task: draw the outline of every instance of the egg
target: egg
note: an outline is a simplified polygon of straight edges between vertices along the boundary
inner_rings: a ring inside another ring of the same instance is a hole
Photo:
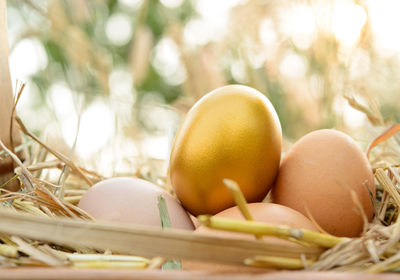
[[[288,207],[272,203],[250,203],[248,206],[250,212],[255,221],[278,225],[285,225],[293,228],[306,229],[318,232],[318,231],[311,221],[302,214]],[[212,270],[236,272],[244,271],[248,271],[250,268],[242,267],[238,267],[227,265],[200,263],[202,262],[184,261],[182,263],[182,268],[186,270]],[[204,226],[200,226],[195,230],[195,234],[199,234],[203,235],[221,237],[225,238],[254,240],[256,238],[253,235],[241,233],[224,231],[211,229]],[[235,206],[215,215],[215,217],[244,220],[239,208]],[[301,246],[291,242],[276,237],[268,236],[264,236],[262,240],[269,242],[294,246]]]
[[[177,133],[170,157],[170,180],[180,201],[187,210],[196,216],[200,214],[215,214],[234,205],[233,199],[223,182],[224,177],[237,182],[248,202],[259,202],[266,196],[276,176],[279,167],[282,137],[280,122],[271,102],[260,92],[250,87],[237,85],[231,85],[219,88],[205,95],[191,108]]]
[[[189,230],[193,230],[194,226],[188,214],[177,200],[159,187],[147,181],[136,178],[120,177],[122,178],[113,178],[102,181],[92,186],[81,199],[78,206],[96,219],[110,222],[129,223],[161,227],[161,221],[158,206],[158,198],[161,194],[165,199],[172,228]]]
[[[373,174],[366,156],[351,137],[339,131],[328,129],[313,131],[301,138],[291,149],[283,159],[275,185],[272,190],[271,197],[273,202],[292,208],[307,216],[307,208],[311,215],[324,230],[333,235],[345,237],[356,237],[362,232],[364,223],[362,213],[363,211],[370,222],[373,215],[373,206],[366,184],[370,189],[371,193],[375,194],[374,179]],[[362,207],[362,212],[352,197],[352,192]]]

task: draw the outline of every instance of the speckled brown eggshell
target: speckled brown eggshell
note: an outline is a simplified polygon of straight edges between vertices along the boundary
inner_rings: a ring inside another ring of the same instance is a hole
[[[315,221],[325,230],[332,235],[347,237],[355,237],[361,234],[364,225],[360,209],[355,203],[351,193],[358,199],[367,218],[371,220],[373,213],[373,207],[366,184],[375,195],[374,178],[368,161],[365,155],[354,140],[344,133],[329,128],[312,132],[301,138],[292,148],[283,159],[275,185],[272,190],[271,198],[273,202],[287,206],[307,215],[307,207]]]
[[[189,216],[178,201],[159,187],[147,181],[135,178],[112,178],[100,182],[92,186],[82,198],[78,206],[98,220],[113,222],[138,224],[161,227],[161,223],[160,216],[157,204],[159,194],[165,198],[172,227],[179,229],[193,230],[194,226]]]
[[[311,221],[302,214],[288,207],[272,203],[251,203],[247,205],[254,220],[271,224],[280,225],[285,225],[294,228],[306,229],[318,232],[318,231]],[[185,270],[213,270],[231,272],[247,272],[260,270],[256,268],[204,263],[189,261],[182,261],[182,268]],[[248,234],[215,230],[200,225],[195,231],[195,234],[236,239],[240,239],[255,240],[254,236]],[[244,220],[239,208],[236,206],[225,210],[215,215],[215,217],[235,219],[240,220]],[[301,246],[288,241],[275,237],[264,236],[263,240],[277,244],[282,244],[294,246]]]

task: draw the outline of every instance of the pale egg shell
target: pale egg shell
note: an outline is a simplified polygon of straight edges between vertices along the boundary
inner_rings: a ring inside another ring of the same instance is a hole
[[[223,179],[228,178],[238,183],[245,197],[248,202],[260,202],[266,196],[274,181],[279,167],[282,137],[281,128],[278,117],[270,101],[260,92],[252,88],[239,85],[231,85],[216,89],[203,97],[194,105],[188,113],[177,134],[172,148],[170,162],[170,178],[178,198],[186,209],[196,216],[200,214],[215,214],[235,205],[234,200],[224,184]]]
[[[158,206],[158,196],[162,195],[165,199],[171,222],[172,228],[193,230],[194,226],[188,214],[177,200],[159,187],[145,180],[134,178],[121,177],[104,180],[92,186],[81,199],[78,206],[98,220],[122,223],[129,223],[161,227],[161,221]]]
[[[318,231],[311,221],[302,214],[288,207],[272,203],[251,203],[247,205],[254,220],[257,221],[277,225],[285,225],[292,228],[305,229],[318,232]],[[257,268],[233,266],[218,264],[212,264],[189,261],[182,261],[182,268],[186,270],[213,270],[235,272],[239,272],[244,271],[248,272],[253,270],[257,271]],[[241,233],[216,230],[208,228],[204,226],[200,226],[195,230],[195,234],[236,239],[241,239],[256,240],[253,235]],[[235,219],[240,220],[244,220],[239,208],[236,206],[225,210],[215,215],[215,217]],[[294,246],[301,246],[291,242],[276,237],[268,236],[264,236],[263,241],[270,242],[277,244],[282,244]]]
[[[361,204],[364,212],[370,222],[373,215],[373,207],[366,184],[375,195],[374,179],[372,171],[366,156],[351,137],[339,131],[327,129],[323,129],[309,133],[297,142],[283,159],[275,185],[272,190],[271,198],[273,202],[287,206],[307,215],[307,207],[315,221],[326,231],[336,236],[351,237],[358,236],[362,231],[364,224],[360,209],[352,200],[351,192],[353,192]]]

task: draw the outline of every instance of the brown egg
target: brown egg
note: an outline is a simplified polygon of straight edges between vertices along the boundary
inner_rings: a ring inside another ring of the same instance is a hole
[[[177,200],[159,187],[147,181],[135,178],[125,178],[114,178],[102,181],[92,186],[81,199],[78,206],[98,220],[113,222],[139,224],[153,226],[161,226],[160,216],[157,204],[159,195],[162,195],[165,199],[172,227],[180,229],[193,230],[194,226],[188,214]]]
[[[170,179],[178,197],[186,209],[196,216],[200,214],[215,214],[236,204],[223,182],[223,178],[227,178],[237,182],[248,202],[257,202],[262,200],[268,192],[276,176],[279,167],[281,148],[281,127],[276,112],[268,99],[262,94],[253,88],[237,85],[232,85],[216,89],[203,97],[192,107],[178,132],[172,149],[170,163]]]
[[[251,214],[255,221],[278,225],[285,225],[293,228],[306,229],[314,231],[318,231],[309,219],[300,213],[290,208],[281,205],[270,203],[252,203],[248,205]],[[254,270],[259,270],[255,268],[239,267],[227,265],[200,263],[201,262],[183,261],[182,264],[182,268],[186,270],[212,270],[236,272]],[[256,239],[253,235],[209,229],[208,227],[200,226],[195,230],[195,234],[199,234],[236,239]],[[244,220],[239,208],[235,206],[219,213],[214,216],[216,217]],[[277,244],[282,244],[296,246],[301,246],[291,242],[276,237],[264,236],[263,240]]]
[[[351,195],[351,191],[356,195],[369,221],[373,215],[373,206],[365,183],[367,182],[371,192],[375,194],[374,177],[367,158],[352,138],[340,131],[324,129],[312,132],[301,138],[292,148],[284,158],[281,165],[275,186],[273,188],[271,197],[273,202],[287,206],[307,215],[306,207],[308,208],[312,216],[323,229],[331,234],[338,236],[353,237],[358,236],[363,230],[363,220],[360,209],[354,202]]]

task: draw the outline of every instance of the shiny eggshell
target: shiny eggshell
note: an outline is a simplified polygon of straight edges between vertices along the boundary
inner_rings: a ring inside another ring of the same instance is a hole
[[[288,207],[272,203],[252,203],[247,205],[250,212],[255,221],[278,225],[285,225],[292,228],[305,229],[318,232],[318,231],[311,221],[302,214]],[[254,268],[239,267],[227,265],[211,264],[189,261],[183,261],[182,268],[186,270],[213,270],[235,272],[254,270]],[[252,235],[241,233],[223,231],[210,229],[201,225],[195,230],[195,234],[237,239],[246,239],[251,240],[256,238]],[[239,208],[235,206],[215,215],[215,217],[244,220]],[[264,236],[263,240],[267,242],[296,246],[301,246],[291,242],[276,237]]]
[[[262,200],[268,192],[276,176],[279,166],[281,150],[281,127],[276,113],[270,101],[262,94],[253,88],[237,85],[231,85],[214,90],[203,97],[192,107],[178,132],[172,149],[170,161],[170,179],[179,199],[187,210],[196,216],[200,214],[215,214],[235,205],[232,197],[223,183],[223,179],[227,178],[237,182],[248,202],[257,202]]]
[[[361,233],[364,225],[360,209],[354,201],[351,195],[352,191],[359,201],[366,216],[370,221],[373,215],[373,206],[365,182],[373,194],[375,193],[374,180],[373,174],[366,156],[351,137],[341,132],[334,130],[325,129],[312,132],[303,137],[297,142],[283,159],[275,185],[272,190],[272,201],[289,207],[307,215],[307,208],[318,224],[328,233],[338,236],[355,237]]]
[[[123,177],[104,180],[92,186],[81,199],[78,206],[98,220],[113,222],[138,224],[161,227],[161,223],[160,216],[157,204],[159,195],[162,195],[165,199],[172,227],[180,229],[193,230],[194,226],[188,214],[177,200],[159,187],[147,181],[135,178],[128,178]]]

